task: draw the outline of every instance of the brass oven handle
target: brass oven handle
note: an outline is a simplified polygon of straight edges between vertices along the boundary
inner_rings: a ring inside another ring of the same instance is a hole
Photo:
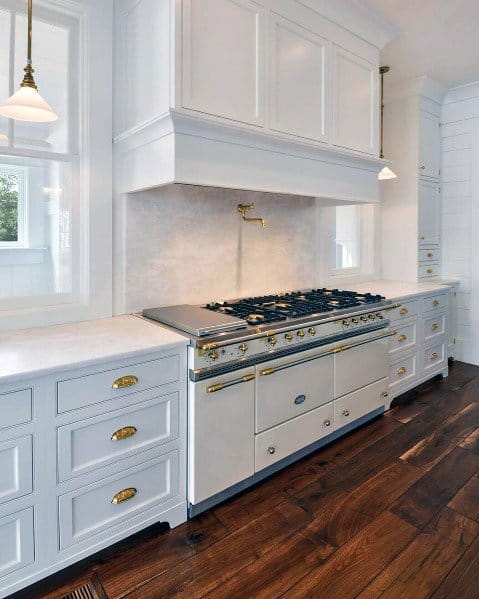
[[[400,376],[406,374],[407,370],[405,366],[401,367],[397,370],[397,374]]]
[[[121,389],[131,387],[137,384],[139,379],[136,376],[132,375],[126,375],[117,379],[113,382],[112,387],[114,389]]]
[[[127,488],[120,491],[114,495],[111,501],[112,504],[117,505],[123,503],[132,499],[138,492],[136,488],[130,487],[132,488]]]
[[[237,379],[226,382],[213,385],[206,387],[206,393],[210,394],[235,385],[238,384],[250,381],[255,379],[255,374],[249,374]]]
[[[438,359],[439,356],[438,353],[434,352],[430,355],[430,358],[432,361]]]
[[[137,433],[137,428],[133,426],[129,426],[121,428],[112,434],[111,439],[113,441],[120,441],[124,440],[133,436]]]

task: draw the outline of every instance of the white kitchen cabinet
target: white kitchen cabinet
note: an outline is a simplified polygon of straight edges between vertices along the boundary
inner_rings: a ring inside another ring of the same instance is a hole
[[[34,528],[33,509],[29,508],[0,518],[0,594],[1,592],[1,579],[6,576],[34,562]]]
[[[438,183],[420,179],[419,184],[418,213],[418,234],[420,247],[439,244],[440,238],[440,187]]]
[[[264,10],[260,5],[248,0],[183,0],[183,107],[217,116],[255,125],[262,125],[264,112]]]
[[[419,174],[424,177],[428,177],[438,179],[440,178],[441,158],[441,145],[440,122],[439,116],[425,111],[421,109],[419,117]]]
[[[271,20],[271,129],[301,137],[324,142],[328,140],[329,130],[329,41],[273,13]]]
[[[332,144],[373,155],[377,154],[378,148],[377,132],[378,128],[378,66],[337,45],[333,45],[333,59],[332,63],[333,79],[332,118]]]

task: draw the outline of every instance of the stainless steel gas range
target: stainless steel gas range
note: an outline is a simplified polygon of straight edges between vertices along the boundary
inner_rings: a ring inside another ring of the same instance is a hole
[[[396,333],[389,330],[388,311],[398,305],[376,295],[322,288],[210,303],[203,306],[171,306],[144,310],[144,316],[189,336],[188,361],[188,495],[191,515],[195,515],[382,412],[388,387],[387,338]]]

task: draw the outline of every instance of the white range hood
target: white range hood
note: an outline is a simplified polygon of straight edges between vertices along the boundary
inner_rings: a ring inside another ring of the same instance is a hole
[[[167,1],[159,3],[140,1],[133,6],[124,0],[117,14],[117,89],[129,89],[128,94],[116,94],[115,148],[117,189],[119,193],[129,193],[177,183],[318,197],[334,201],[379,202],[378,173],[388,163],[379,159],[379,102],[378,89],[379,49],[393,34],[387,27],[371,20],[363,27],[369,13],[360,15],[357,3],[332,2],[337,20],[341,21],[341,5],[347,16],[348,30],[332,21],[332,13],[325,15],[327,1],[320,2],[323,14],[311,3],[300,3],[293,0],[239,0]]]

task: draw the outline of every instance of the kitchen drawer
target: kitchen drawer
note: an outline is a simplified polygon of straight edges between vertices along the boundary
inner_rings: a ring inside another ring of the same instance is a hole
[[[445,343],[445,337],[442,340],[428,348],[423,351],[423,369],[426,374],[431,371],[434,371],[441,368],[445,365],[446,360]]]
[[[419,300],[413,300],[409,301],[401,301],[400,306],[391,310],[387,311],[387,317],[391,323],[407,319],[412,317],[416,317],[419,312]]]
[[[32,389],[24,389],[0,394],[0,429],[14,426],[26,423],[31,422],[32,418],[33,400],[32,393]]]
[[[133,516],[164,502],[178,494],[179,488],[179,451],[173,451],[147,463],[116,476],[103,479],[99,482],[63,495],[58,498],[59,508],[60,548],[63,549],[112,526],[118,525]]]
[[[32,438],[31,435],[5,441],[0,443],[0,504],[28,494],[32,492],[33,471]]]
[[[63,426],[58,428],[58,465],[60,481],[95,469],[117,460],[150,448],[155,445],[165,443],[178,437],[179,431],[178,411],[179,407],[179,393],[174,393],[130,407]]]
[[[334,398],[340,397],[387,376],[388,372],[388,349],[389,337],[384,337],[376,340],[372,340],[368,342],[335,354],[334,357],[335,364],[334,369]],[[376,336],[386,335],[386,331],[377,331]],[[351,344],[355,341],[351,339]]]
[[[439,247],[434,247],[436,248],[419,249],[419,261],[420,263],[433,261],[438,262],[440,258],[440,252]]]
[[[389,337],[389,354],[393,355],[404,350],[410,350],[414,349],[417,343],[417,321],[414,321],[407,324],[400,324],[400,326],[395,326],[396,335]]]
[[[429,341],[437,338],[445,333],[445,313],[441,313],[443,314],[439,314],[425,318],[424,323],[424,341]]]
[[[33,509],[31,507],[4,517],[0,518],[0,579],[34,562],[34,528]]]
[[[312,359],[312,355],[285,359],[271,362],[257,368],[256,387],[256,434],[333,400],[333,373],[334,359],[332,355]]]
[[[423,298],[423,305],[424,313],[433,311],[437,312],[447,307],[447,293],[444,292],[436,294]]]
[[[417,376],[417,369],[418,357],[417,352],[407,356],[403,357],[395,361],[390,365],[389,380],[390,389],[394,390],[399,387],[409,385]]]
[[[437,261],[436,263],[422,264],[419,265],[419,278],[425,278],[436,277],[440,275],[440,269],[439,264]]]
[[[57,391],[58,413],[66,412],[135,392],[166,384],[179,380],[180,355],[173,355],[153,360],[129,365],[125,367],[108,370],[57,382]]]
[[[334,420],[335,430],[343,427],[377,409],[385,406],[385,402],[387,397],[388,381],[387,376],[385,378],[334,401]]]
[[[332,401],[325,405],[257,435],[255,439],[255,471],[257,472],[270,465],[309,445],[333,432],[334,428],[334,406]]]

